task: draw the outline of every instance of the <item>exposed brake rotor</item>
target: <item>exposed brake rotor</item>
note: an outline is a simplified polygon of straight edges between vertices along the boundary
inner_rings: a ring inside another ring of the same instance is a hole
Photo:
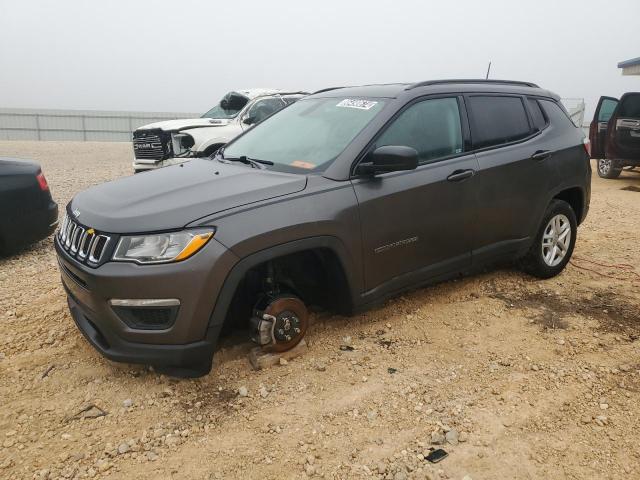
[[[261,345],[268,346],[272,351],[281,352],[292,349],[302,340],[308,328],[308,311],[303,301],[296,297],[287,295],[273,298],[263,310],[256,311],[256,316],[252,320],[255,331],[253,340]]]

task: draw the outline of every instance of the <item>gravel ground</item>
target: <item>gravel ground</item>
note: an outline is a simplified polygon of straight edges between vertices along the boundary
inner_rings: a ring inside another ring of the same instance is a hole
[[[538,281],[511,269],[498,270],[406,294],[377,309],[352,317],[318,315],[307,336],[310,347],[304,356],[260,372],[251,371],[246,357],[251,345],[243,337],[227,340],[215,357],[215,371],[201,379],[176,381],[139,366],[111,364],[84,342],[67,311],[50,238],[0,263],[0,478],[224,479],[372,478],[395,479],[640,479],[640,194],[622,187],[640,187],[640,174],[625,172],[619,181],[594,178],[591,211],[578,236],[575,258],[562,275],[548,281]],[[129,144],[103,143],[0,142],[0,155],[35,159],[41,163],[57,202],[63,207],[73,194],[93,184],[130,174],[131,150]],[[424,460],[430,448],[444,448],[450,455],[437,465]],[[340,350],[347,343],[353,350]]]

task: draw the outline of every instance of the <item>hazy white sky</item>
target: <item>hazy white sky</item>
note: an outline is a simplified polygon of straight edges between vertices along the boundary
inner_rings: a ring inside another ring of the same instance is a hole
[[[640,91],[640,77],[622,77],[617,62],[640,56],[640,0],[502,0],[393,1],[305,0],[220,1],[207,0],[120,0],[98,1],[76,0],[0,0],[0,107],[19,107],[201,112],[214,105],[225,92],[237,88],[264,87],[313,90],[329,86],[446,78],[483,78],[489,59],[493,62],[491,78],[530,80],[565,97],[584,97],[590,108],[601,94],[617,96],[628,90]]]

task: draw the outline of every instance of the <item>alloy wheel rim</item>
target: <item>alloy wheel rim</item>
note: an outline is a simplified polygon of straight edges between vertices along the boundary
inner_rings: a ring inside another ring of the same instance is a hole
[[[564,259],[568,252],[571,240],[571,225],[567,216],[563,214],[558,214],[551,218],[545,228],[542,239],[542,256],[545,263],[550,267],[554,267],[560,264]]]
[[[609,172],[611,168],[612,161],[609,159],[600,159],[598,163],[598,168],[601,175],[607,175]]]

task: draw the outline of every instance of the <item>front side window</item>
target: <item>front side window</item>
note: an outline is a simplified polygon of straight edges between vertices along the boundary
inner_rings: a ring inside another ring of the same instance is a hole
[[[282,97],[283,101],[287,104],[285,105],[289,105],[304,97],[302,95],[298,95],[296,96],[288,96]]]
[[[251,119],[253,123],[257,123],[265,119],[285,107],[285,104],[282,99],[276,97],[272,98],[269,98],[256,101],[249,109],[246,116]]]
[[[458,102],[456,98],[440,98],[422,101],[412,105],[401,113],[376,141],[375,146],[378,147],[387,145],[408,146],[414,148],[418,153],[420,163],[426,163],[433,160],[457,154],[463,152],[463,139]]]
[[[531,133],[531,129],[521,97],[497,96],[472,96],[468,98],[473,142],[475,148],[484,148],[513,142],[528,137]]]
[[[341,98],[313,98],[303,99],[280,111],[267,120],[251,129],[224,148],[224,158],[238,158],[245,156],[252,159],[269,161],[275,164],[269,168],[276,170],[299,173],[303,171],[324,171],[335,159],[382,109],[386,99],[374,98]]]

